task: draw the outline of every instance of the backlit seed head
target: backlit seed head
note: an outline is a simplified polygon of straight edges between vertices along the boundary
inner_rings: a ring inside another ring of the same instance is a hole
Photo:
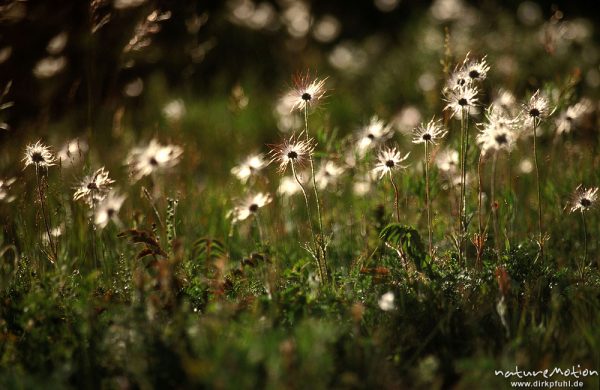
[[[39,168],[47,168],[51,166],[56,165],[56,159],[49,147],[41,143],[41,141],[37,141],[35,144],[31,144],[27,146],[25,152],[23,160],[26,169],[29,165],[33,165]]]

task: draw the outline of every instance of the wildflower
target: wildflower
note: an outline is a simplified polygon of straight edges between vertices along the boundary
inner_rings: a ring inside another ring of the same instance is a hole
[[[41,141],[37,141],[35,144],[31,144],[27,146],[25,152],[25,156],[22,161],[24,162],[25,168],[31,165],[35,165],[36,168],[41,167],[47,168],[51,166],[55,165],[56,158],[52,153],[50,147],[47,146],[41,143]]]
[[[398,169],[403,169],[407,167],[400,164],[407,159],[410,154],[410,152],[403,156],[395,147],[393,148],[385,148],[380,151],[377,158],[378,161],[373,171],[375,174],[379,174],[380,181],[385,175],[394,171]]]
[[[390,311],[395,309],[395,304],[394,302],[395,298],[394,294],[391,291],[384,294],[379,298],[378,303],[379,308],[384,311]]]
[[[556,130],[557,134],[566,134],[571,132],[576,125],[579,120],[590,111],[592,104],[589,100],[583,99],[574,105],[568,107],[559,117],[556,121]]]
[[[413,140],[412,142],[416,144],[421,143],[430,143],[436,145],[438,140],[444,137],[448,133],[442,126],[440,121],[433,118],[426,124],[422,123],[422,124],[413,130]]]
[[[325,96],[326,92],[325,83],[327,78],[319,80],[318,78],[312,78],[308,72],[304,74],[299,74],[294,77],[292,90],[285,96],[286,104],[290,107],[290,111],[298,110],[299,111],[303,110],[308,107],[317,105]]]
[[[233,218],[233,222],[243,221],[251,216],[256,215],[259,209],[271,203],[272,199],[269,194],[262,193],[258,193],[249,196],[244,200],[237,205],[232,211]]]
[[[479,92],[477,87],[468,84],[459,88],[449,89],[444,92],[444,99],[447,103],[445,109],[450,109],[452,113],[452,116],[459,115],[465,110],[468,114],[478,103],[477,93]]]
[[[554,110],[551,110],[549,102],[547,98],[537,90],[530,98],[528,102],[524,104],[523,108],[525,119],[525,125],[529,127],[534,126],[534,123],[538,123],[546,118],[554,112]]]
[[[99,204],[95,211],[94,218],[94,223],[102,229],[106,227],[109,222],[112,221],[118,225],[122,225],[118,217],[118,214],[121,208],[126,197],[124,195],[120,195],[115,191],[110,191],[107,195]]]
[[[469,55],[468,53],[462,64],[455,69],[446,83],[445,91],[463,88],[470,86],[471,83],[475,82],[479,82],[485,79],[490,68],[485,57],[480,60],[469,59]]]
[[[436,160],[436,164],[439,169],[444,172],[449,173],[453,173],[456,171],[459,164],[459,155],[458,151],[450,149],[446,149],[438,154]]]
[[[231,173],[237,177],[242,183],[246,183],[250,177],[259,173],[268,163],[264,159],[264,154],[254,154],[247,157],[240,165],[236,166],[231,169]]]
[[[335,162],[331,161],[327,161],[321,165],[320,169],[316,172],[316,180],[317,184],[320,189],[324,189],[331,184],[335,183],[342,174],[344,172],[344,168],[338,166]]]
[[[378,144],[382,143],[388,139],[393,135],[391,126],[386,124],[386,123],[375,115],[371,118],[369,123],[360,130],[359,139],[357,144],[357,148],[360,156],[364,156],[367,150]]]
[[[311,157],[315,147],[315,142],[311,139],[307,140],[302,137],[302,132],[298,137],[294,134],[291,135],[289,139],[285,139],[281,144],[273,145],[270,154],[271,158],[270,163],[276,162],[279,166],[277,170],[281,173],[285,172],[288,165],[292,164],[295,166],[301,166],[307,162]]]
[[[178,164],[184,150],[180,146],[170,145],[163,146],[154,139],[145,147],[137,147],[131,150],[126,160],[126,164],[129,165],[134,180],[138,180],[145,176],[172,168]]]
[[[493,150],[498,151],[503,149],[509,151],[513,149],[516,139],[516,120],[508,117],[504,112],[500,111],[493,105],[491,105],[486,112],[487,123],[484,124],[477,138],[477,142],[480,146],[483,153]]]
[[[298,193],[301,189],[295,178],[290,176],[285,176],[281,178],[277,191],[280,195],[288,197]]]
[[[574,212],[579,211],[584,212],[589,210],[595,207],[598,196],[599,187],[589,188],[587,189],[579,185],[576,190],[572,196],[570,204],[570,212]]]
[[[77,187],[73,197],[74,200],[83,200],[90,205],[94,205],[105,198],[115,180],[109,179],[109,172],[103,167],[94,172],[93,174],[85,176]]]
[[[13,195],[10,195],[9,190],[10,192],[10,187],[15,183],[16,179],[17,178],[10,178],[8,179],[0,179],[0,201],[4,202],[9,203],[15,200],[17,198]]]
[[[480,60],[470,60],[468,53],[462,65],[462,69],[467,76],[473,81],[481,81],[485,79],[490,68],[486,60],[485,56]]]

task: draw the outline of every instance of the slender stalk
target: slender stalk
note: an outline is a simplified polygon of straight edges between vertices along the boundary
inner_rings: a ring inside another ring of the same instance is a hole
[[[483,223],[482,200],[483,191],[482,186],[482,179],[483,157],[483,153],[481,153],[479,157],[478,170],[478,215],[479,229],[479,233],[480,237],[483,237]]]
[[[394,181],[391,172],[391,170],[389,174],[390,181],[393,187],[395,196],[394,201],[395,210],[396,212],[397,222],[400,223],[399,204],[399,192],[397,186]]]
[[[311,170],[312,181],[313,185],[317,210],[319,226],[319,232],[322,236],[323,232],[322,219],[320,207],[320,203],[314,167],[314,162],[312,156],[313,155],[309,155],[309,159]],[[307,141],[309,141],[308,118],[308,105],[305,103],[304,112],[305,126],[305,130]]]
[[[496,166],[497,168],[497,150],[494,154],[492,162],[492,167],[491,190],[491,205],[493,221],[494,234],[494,238],[495,246],[498,256],[500,255],[499,235],[498,216],[498,208],[495,196]]]
[[[460,144],[460,192],[458,208],[458,232],[459,238],[458,243],[459,249],[458,247],[459,262],[462,262],[463,254],[462,255],[463,225],[463,211],[464,189],[464,139],[465,135],[464,130],[464,108],[461,113],[461,121]]]
[[[96,200],[94,196],[94,190],[91,190],[92,213],[92,215],[90,219],[90,229],[92,233],[92,247],[94,263],[94,269],[97,269],[98,266],[96,240],[96,226],[94,222],[94,218],[96,213]]]
[[[431,211],[430,201],[429,176],[429,161],[428,142],[424,142],[425,154],[425,169],[426,191],[426,200],[427,214],[428,230],[429,250],[430,258],[433,258],[432,234]]]
[[[317,250],[319,251],[318,256],[321,260],[319,261],[323,269],[323,276],[327,276],[327,269],[326,248],[324,244],[324,233],[323,228],[322,215],[320,206],[320,202],[314,166],[312,155],[309,155],[309,159],[311,170],[311,174],[313,187],[314,191],[317,210],[319,232],[319,236],[317,238]],[[308,104],[304,104],[304,109],[305,131],[307,141],[311,140],[309,137],[308,120]],[[323,281],[326,279],[320,279]]]
[[[476,263],[479,268],[482,264],[482,256],[485,240],[485,233],[483,229],[483,223],[482,200],[483,195],[482,182],[482,171],[484,159],[483,153],[480,153],[479,157],[478,166],[478,212],[479,232],[476,236],[476,238],[474,241],[477,251],[477,256]]]
[[[511,202],[512,208],[510,218],[510,230],[507,235],[508,236],[509,244],[512,240],[514,233],[514,222],[515,218],[514,217],[516,210],[515,211],[516,205],[516,201],[514,195],[514,185],[512,177],[512,154],[509,150],[507,161],[508,179],[509,191]]]
[[[537,152],[537,129],[539,122],[535,117],[533,120],[533,149],[535,169],[536,176],[537,190],[538,212],[538,237],[540,249],[540,255],[543,259],[544,256],[543,251],[544,242],[543,241],[542,218],[542,211],[541,196],[540,181],[538,161]]]
[[[57,251],[56,247],[53,242],[48,220],[46,216],[44,197],[42,193],[42,184],[40,178],[38,164],[35,165],[36,171],[36,175],[38,192],[41,209],[42,214],[49,243],[52,254],[55,258],[50,258],[50,262],[55,265],[55,260],[57,260]]]
[[[469,113],[468,108],[463,107],[461,115],[462,113],[465,117],[464,122],[464,139],[465,139],[463,171],[463,213],[463,236],[462,234],[463,251],[465,258],[465,264],[466,262],[466,250],[467,240],[465,239],[467,234],[467,182],[466,178],[467,172],[467,159],[469,147],[469,143],[468,128]]]
[[[582,268],[586,266],[588,254],[587,234],[587,229],[585,216],[585,212],[582,210],[581,212],[583,228],[584,236],[584,251],[583,264]]]
[[[312,218],[307,194],[304,186],[298,177],[295,168],[294,164],[292,161],[291,167],[294,178],[300,187],[304,197],[307,213],[312,239],[316,249],[318,250],[318,246],[312,222]],[[319,274],[322,282],[323,280],[323,272],[321,262],[318,258],[317,260],[317,266]]]
[[[460,147],[461,169],[461,191],[459,207],[459,260],[464,261],[466,256],[466,242],[465,238],[466,234],[466,176],[467,164],[468,142],[468,113],[467,108],[463,107],[461,110],[461,143]]]

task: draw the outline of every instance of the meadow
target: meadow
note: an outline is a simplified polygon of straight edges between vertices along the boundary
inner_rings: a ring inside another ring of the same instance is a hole
[[[523,380],[581,381],[585,389],[600,385],[600,220],[598,216],[600,43],[593,19],[530,1],[505,5],[442,0],[425,5],[379,0],[353,7],[296,0],[261,2],[246,0],[211,3],[118,0],[67,3],[56,11],[56,25],[43,16],[50,6],[13,1],[0,8],[3,32],[0,36],[0,220],[0,389],[302,388],[497,389],[512,388],[517,377],[497,373],[519,370],[539,373]],[[563,372],[544,379],[541,372],[557,368]],[[42,26],[24,38],[31,25]]]

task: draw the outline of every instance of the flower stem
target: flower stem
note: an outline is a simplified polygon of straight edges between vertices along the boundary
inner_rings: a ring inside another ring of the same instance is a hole
[[[430,258],[433,258],[432,233],[431,213],[430,198],[430,192],[429,185],[430,187],[429,178],[429,161],[428,142],[424,142],[425,154],[425,170],[426,192],[426,200],[427,214],[428,230],[429,250]]]
[[[300,187],[304,197],[311,234],[315,248],[318,250],[317,238],[316,238],[313,226],[309,203],[307,194],[304,186],[299,179],[296,172],[294,163],[292,161],[291,167],[294,178]],[[322,282],[323,274],[321,263],[317,258],[317,266],[319,274]]]
[[[49,243],[53,258],[50,256],[50,262],[55,265],[55,260],[57,260],[57,251],[56,247],[53,242],[48,220],[46,216],[44,197],[42,193],[42,185],[39,173],[39,168],[37,164],[35,165],[36,171],[36,175],[38,192],[41,209],[42,214]]]
[[[582,269],[586,266],[588,253],[587,234],[587,229],[585,216],[585,212],[582,210],[581,212],[583,228],[584,238],[584,253]]]
[[[465,255],[463,245],[465,241],[465,234],[466,202],[466,157],[468,145],[467,122],[468,114],[464,106],[461,110],[461,129],[460,152],[460,166],[461,170],[460,189],[459,214],[459,261],[462,262]]]
[[[399,192],[397,186],[394,181],[393,178],[391,171],[390,170],[389,175],[390,181],[393,187],[395,196],[394,201],[395,210],[396,212],[397,222],[400,223],[399,204]]]
[[[538,236],[540,251],[540,256],[543,260],[544,255],[543,248],[544,244],[543,240],[542,219],[541,189],[537,152],[537,133],[538,121],[535,117],[533,120],[533,149],[537,188],[538,214]]]
[[[499,227],[498,224],[498,205],[495,198],[495,188],[497,165],[497,152],[495,152],[493,157],[492,164],[491,192],[491,205],[493,221],[494,235],[494,239],[496,250],[499,257],[500,255]]]
[[[483,238],[483,222],[482,201],[482,197],[483,193],[482,188],[482,179],[483,157],[483,153],[481,153],[479,157],[478,170],[478,213],[479,231],[479,235],[482,240]]]
[[[327,270],[326,249],[324,243],[324,238],[322,218],[319,195],[317,186],[313,159],[311,154],[309,156],[309,161],[311,169],[311,174],[313,187],[314,191],[317,210],[319,232],[319,236],[317,238],[317,248],[319,251],[319,258],[321,258],[323,268],[325,272],[322,276],[327,276],[326,271]],[[305,130],[307,142],[310,141],[308,125],[308,104],[304,104],[304,110]],[[320,279],[323,281],[325,279]]]

